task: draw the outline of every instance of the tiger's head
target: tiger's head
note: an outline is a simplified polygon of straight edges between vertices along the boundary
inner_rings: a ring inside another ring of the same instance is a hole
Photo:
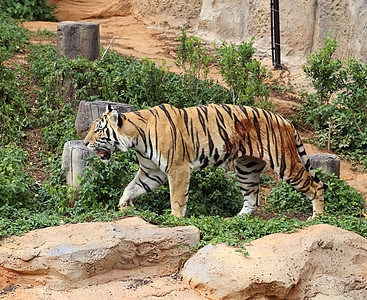
[[[100,159],[104,162],[108,162],[110,159],[112,154],[118,149],[126,151],[130,148],[129,141],[122,137],[119,137],[119,130],[122,126],[123,120],[116,110],[113,110],[111,106],[108,105],[105,113],[91,125],[91,127],[87,135],[84,140],[84,144],[90,149],[95,152]]]

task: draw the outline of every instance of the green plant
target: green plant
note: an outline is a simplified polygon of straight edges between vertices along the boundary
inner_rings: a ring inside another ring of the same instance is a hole
[[[47,0],[2,0],[2,7],[7,14],[12,17],[16,19],[22,19],[28,21],[57,21],[57,19],[53,12],[56,5],[48,5],[49,1]]]
[[[17,147],[13,144],[9,144],[9,145],[0,149],[0,206],[6,205],[19,208],[20,207],[25,207],[31,204],[33,195],[37,192],[37,187],[34,177],[33,179],[26,167],[27,165],[27,153],[19,147]]]
[[[225,82],[229,87],[231,92],[233,104],[258,105],[268,106],[269,85],[264,82],[269,75],[265,67],[261,66],[261,63],[253,58],[253,55],[255,51],[253,47],[253,39],[247,43],[243,42],[238,45],[231,43],[229,44],[223,40],[221,46],[214,46],[218,52],[218,63],[220,68],[220,72]],[[263,103],[256,101],[258,99],[263,99]]]
[[[25,50],[25,46],[28,42],[29,35],[29,31],[24,28],[20,26],[20,22],[15,20],[8,16],[0,12],[0,33],[1,31],[0,40],[0,68],[3,62],[3,61],[7,60],[9,56],[15,54],[13,53],[22,52]]]
[[[328,150],[331,150],[332,113],[337,103],[330,98],[341,88],[342,84],[340,75],[340,71],[343,65],[343,61],[340,59],[333,59],[333,56],[338,46],[337,40],[331,38],[331,31],[325,41],[325,47],[310,54],[307,59],[308,66],[304,65],[303,68],[307,76],[311,78],[313,85],[317,91],[318,98],[318,105],[323,119],[327,118],[329,122]]]
[[[84,170],[83,175],[80,179],[81,188],[78,199],[75,203],[75,209],[78,211],[85,211],[103,208],[117,210],[118,208],[118,201],[121,196],[124,189],[133,178],[138,168],[135,155],[132,151],[126,153],[122,153],[114,155],[109,163],[105,164],[100,161],[96,155],[94,155],[88,158],[88,163]]]
[[[224,217],[230,217],[236,215],[241,210],[243,203],[243,198],[234,172],[227,172],[221,168],[212,167],[197,171],[192,174],[190,183],[189,200],[187,211],[187,215],[204,215],[208,216],[213,215],[220,215]]]
[[[203,41],[196,36],[188,37],[184,29],[182,29],[181,33],[178,37],[178,41],[180,42],[178,46],[177,56],[175,62],[177,66],[182,68],[183,70],[181,77],[182,79],[182,85],[188,84],[189,91],[193,89],[192,98],[197,98],[199,91],[199,84],[201,80],[205,82],[210,71],[209,66],[214,60],[207,52],[207,50],[204,45]]]

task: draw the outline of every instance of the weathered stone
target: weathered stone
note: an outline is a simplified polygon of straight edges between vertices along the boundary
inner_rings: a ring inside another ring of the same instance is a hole
[[[61,289],[86,286],[92,284],[100,284],[116,280],[122,280],[132,278],[146,278],[150,276],[171,274],[177,272],[184,256],[188,255],[190,248],[198,243],[200,235],[199,230],[193,226],[162,228],[148,223],[137,217],[131,217],[108,223],[101,223],[70,224],[36,230],[14,238],[12,242],[2,243],[0,247],[0,290],[12,284],[46,285],[50,288],[57,288]]]
[[[85,57],[89,60],[94,60],[98,58],[100,49],[99,34],[99,24],[97,23],[81,21],[76,22],[72,21],[65,21],[59,23],[57,27],[57,59],[61,58],[63,55],[69,58],[69,59],[73,59],[79,56]]]
[[[61,22],[57,25],[57,58],[60,59],[63,55],[70,59],[76,58],[79,56],[83,57],[89,60],[94,60],[98,59],[100,50],[100,43],[99,24],[90,22],[80,21],[76,22],[72,21],[67,21]],[[58,78],[59,84],[59,91],[60,97],[66,101],[72,101],[75,97],[75,89],[81,87],[79,82],[75,83],[74,79],[63,74]],[[94,95],[98,93],[98,89],[96,88],[93,90],[87,93]]]
[[[308,155],[312,168],[315,169],[320,168],[328,174],[335,174],[339,179],[340,175],[340,161],[339,157],[333,154],[325,153],[322,153],[318,154],[310,154]]]
[[[223,244],[209,245],[199,250],[185,265],[182,272],[184,282],[188,283],[197,291],[211,299],[322,299],[316,296],[322,296],[326,299],[367,299],[367,240],[355,233],[324,224],[312,226],[291,234],[283,233],[270,235],[254,241],[246,247],[250,256],[246,257],[234,248]]]
[[[237,42],[248,41],[255,36],[254,44],[257,51],[271,55],[270,36],[271,19],[270,14],[270,2],[266,0],[194,0],[187,1],[175,0],[160,1],[133,0],[132,10],[133,14],[147,23],[162,26],[169,26],[175,28],[187,27],[196,35],[202,38],[217,42],[221,40],[231,40]],[[311,1],[307,0],[281,0],[280,5],[280,37],[282,58],[286,61],[299,65],[305,63],[308,54],[324,46],[325,39],[331,29],[334,37],[341,43],[336,52],[336,56],[345,59],[354,55],[365,63],[367,56],[367,4],[365,0]]]
[[[95,102],[80,101],[77,115],[75,123],[76,133],[77,135],[81,135],[82,138],[85,138],[93,122],[100,117],[106,110],[108,104],[109,104],[120,113],[124,113],[128,112],[135,111],[134,107],[130,105],[120,103],[104,101],[93,101]]]
[[[82,176],[84,167],[85,167],[88,157],[94,153],[84,145],[83,140],[73,140],[65,143],[62,156],[62,167],[64,170],[64,175],[66,178],[66,182],[72,186],[78,191],[80,190],[80,181],[78,177]]]

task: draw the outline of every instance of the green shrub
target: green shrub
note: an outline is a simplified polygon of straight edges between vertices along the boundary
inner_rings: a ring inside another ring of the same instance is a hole
[[[17,21],[6,15],[0,12],[0,33],[1,31],[0,40],[0,68],[3,61],[7,60],[9,57],[15,53],[24,52],[25,46],[28,42],[29,36],[29,31],[22,27],[19,21]]]
[[[79,194],[79,198],[75,204],[75,209],[82,211],[93,210],[103,208],[118,210],[118,202],[122,194],[124,189],[133,178],[138,167],[134,153],[130,151],[130,152],[124,154],[120,153],[113,155],[110,162],[106,164],[100,161],[95,154],[88,158],[88,163],[84,170],[83,175],[80,179],[81,187]]]
[[[23,129],[29,125],[30,120],[27,116],[27,109],[26,102],[23,91],[23,85],[17,76],[21,76],[23,71],[16,66],[6,66],[4,62],[13,55],[18,52],[23,52],[29,36],[28,31],[21,27],[19,23],[11,18],[1,13],[0,14],[0,99],[0,145],[6,145],[11,142],[17,142],[21,140],[24,135]]]
[[[220,72],[225,82],[229,87],[231,92],[233,104],[254,105],[266,107],[271,103],[268,102],[269,92],[269,85],[263,81],[270,76],[269,75],[265,67],[261,66],[260,62],[253,58],[255,50],[253,47],[253,38],[252,41],[247,43],[243,42],[238,45],[231,43],[229,44],[223,40],[221,46],[214,46],[218,52],[218,63],[220,68]],[[261,99],[264,101],[256,101]]]
[[[29,170],[27,170],[27,152],[12,144],[8,145],[10,146],[0,148],[0,206],[25,207],[32,204],[32,200],[34,195],[37,190],[35,179],[31,177]]]
[[[225,217],[231,217],[237,214],[241,210],[243,203],[243,198],[240,191],[239,185],[237,181],[236,176],[233,172],[227,172],[221,168],[212,167],[197,171],[192,174],[190,185],[188,208],[187,211],[188,215],[204,215],[208,216],[215,215],[219,215]]]
[[[3,0],[2,3],[5,12],[10,16],[16,19],[20,19],[28,21],[58,21],[53,11],[56,6],[54,5],[48,5],[49,1],[47,0]]]
[[[45,101],[51,101],[60,97],[60,82],[65,79],[70,80],[75,89],[74,99],[93,101],[97,100],[130,103],[137,109],[149,107],[163,103],[168,103],[178,107],[185,107],[213,102],[225,103],[231,100],[228,90],[212,80],[197,81],[197,95],[193,99],[188,77],[181,78],[179,75],[169,72],[165,66],[158,66],[149,59],[139,61],[130,57],[117,54],[113,52],[109,52],[104,59],[91,62],[84,58],[79,58],[72,60],[64,58],[56,61],[56,49],[52,46],[46,46],[32,45],[30,55],[32,76],[43,84],[41,96]]]
[[[75,121],[77,113],[77,109],[75,107],[72,103],[67,103],[63,104],[60,102],[57,110],[47,104],[42,105],[37,111],[35,115],[39,118],[38,123],[39,125],[46,124],[46,126],[42,126],[41,132],[42,132],[44,141],[43,150],[49,151],[53,151],[57,150],[58,152],[62,151],[65,143],[76,138],[75,125]]]
[[[26,100],[24,97],[22,84],[17,77],[17,73],[13,70],[9,68],[0,66],[0,122],[1,123],[0,130],[0,146],[15,142],[21,142],[23,137],[25,136],[24,130],[32,121],[27,112],[27,105]]]

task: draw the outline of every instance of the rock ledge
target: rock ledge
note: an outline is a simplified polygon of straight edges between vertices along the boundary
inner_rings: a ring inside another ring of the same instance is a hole
[[[131,217],[108,223],[103,222],[65,225],[36,230],[14,238],[12,242],[1,244],[0,249],[0,290],[12,284],[43,285],[56,289],[81,287],[92,284],[99,284],[117,280],[124,280],[132,278],[142,278],[155,275],[164,275],[176,273],[182,261],[182,257],[188,254],[190,247],[196,245],[199,241],[199,230],[193,226],[162,228],[148,223],[137,217]]]
[[[367,240],[357,234],[328,225],[323,224],[312,226],[291,234],[273,234],[254,241],[246,247],[250,255],[246,257],[233,248],[223,244],[209,245],[199,250],[185,265],[182,272],[184,281],[202,295],[211,299],[317,299],[318,295],[324,299],[367,299]]]

